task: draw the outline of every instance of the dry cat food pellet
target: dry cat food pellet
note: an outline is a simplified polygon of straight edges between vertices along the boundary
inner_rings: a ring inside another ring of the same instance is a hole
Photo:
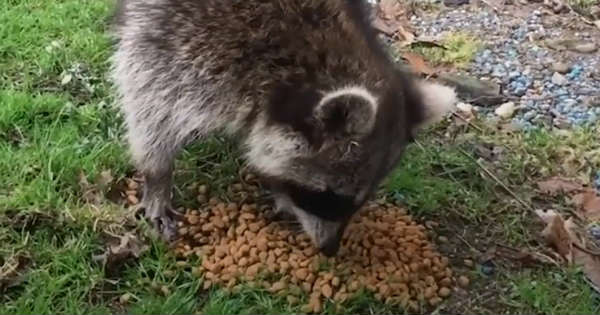
[[[347,229],[338,256],[328,258],[317,251],[306,234],[291,230],[279,222],[267,219],[270,210],[252,203],[237,202],[225,203],[214,198],[201,198],[209,200],[203,209],[187,211],[184,221],[179,222],[179,234],[181,238],[176,250],[180,256],[185,257],[194,254],[202,258],[202,264],[193,268],[193,274],[204,278],[205,289],[216,284],[233,290],[241,281],[268,289],[272,293],[285,295],[290,303],[298,303],[304,294],[308,295],[307,304],[302,307],[304,312],[320,312],[325,301],[343,302],[362,289],[370,290],[381,301],[414,309],[423,301],[435,306],[451,294],[455,281],[446,257],[442,257],[427,240],[424,227],[415,223],[405,210],[391,205],[383,206],[372,204],[365,206],[355,217]],[[241,194],[249,189],[241,184],[235,184],[229,189],[248,201],[256,194],[257,189]],[[468,278],[460,276],[461,285],[468,285]],[[199,190],[205,197],[208,189],[201,185]]]

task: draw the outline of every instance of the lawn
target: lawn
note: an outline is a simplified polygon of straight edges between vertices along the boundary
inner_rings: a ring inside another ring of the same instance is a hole
[[[0,314],[191,313],[216,314],[297,313],[301,308],[287,304],[286,299],[262,290],[247,288],[232,294],[218,288],[202,289],[202,279],[176,262],[176,258],[161,241],[149,240],[150,249],[138,259],[123,267],[117,276],[110,275],[92,258],[104,250],[106,231],[123,232],[122,222],[130,222],[131,212],[101,195],[92,201],[85,191],[109,170],[114,182],[134,174],[122,136],[123,130],[112,88],[107,78],[111,48],[107,30],[113,2],[108,0],[4,0],[0,4],[0,173]],[[454,296],[438,308],[465,313],[599,314],[600,306],[597,295],[583,279],[580,271],[538,266],[527,268],[498,260],[490,274],[479,261],[472,267],[465,267],[462,260],[478,258],[489,245],[500,243],[519,248],[542,246],[538,235],[542,228],[531,210],[521,203],[486,172],[491,172],[524,203],[533,207],[556,203],[555,207],[568,207],[561,198],[547,200],[536,193],[535,181],[554,175],[589,178],[591,170],[600,168],[598,129],[594,128],[578,130],[565,134],[537,131],[525,133],[501,133],[485,126],[458,132],[446,122],[423,135],[410,148],[398,168],[383,185],[380,197],[405,205],[418,220],[439,222],[431,237],[444,236],[450,241],[439,245],[461,272],[469,274],[473,282],[466,295]],[[228,139],[215,138],[188,148],[177,161],[175,204],[191,208],[198,203],[187,188],[198,183],[209,184],[219,192],[236,178],[241,164],[234,146]],[[327,307],[326,313],[381,313],[402,311],[376,302],[367,294],[356,296],[341,308]],[[497,159],[481,159],[481,146],[503,147],[503,154]],[[574,156],[586,156],[589,166],[576,168],[567,167]]]

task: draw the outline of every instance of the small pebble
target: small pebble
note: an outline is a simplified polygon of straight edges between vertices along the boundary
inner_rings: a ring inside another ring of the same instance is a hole
[[[516,107],[514,103],[512,102],[508,102],[501,105],[495,110],[495,114],[504,119],[506,119],[511,118],[514,114]]]
[[[120,304],[127,304],[130,300],[132,296],[130,293],[126,293],[122,295],[121,295],[119,299]]]
[[[438,239],[440,242],[444,243],[448,242],[448,238],[444,236],[439,236]]]
[[[441,287],[443,288],[440,288],[438,293],[440,297],[447,297],[451,294],[451,290],[450,289],[446,287]]]
[[[464,262],[465,266],[469,267],[473,267],[474,265],[473,261],[469,259],[465,259]]]
[[[552,70],[555,72],[562,74],[566,74],[570,70],[570,66],[568,64],[561,62],[556,62],[552,64]]]
[[[572,47],[572,50],[581,53],[583,53],[587,54],[595,52],[598,48],[596,44],[592,42],[586,42],[584,43],[580,43]]]
[[[567,84],[568,82],[567,78],[561,74],[557,72],[555,72],[552,77],[552,83],[561,86]]]
[[[481,269],[482,273],[488,276],[490,276],[494,274],[495,270],[495,265],[489,260],[481,264]]]
[[[202,195],[206,195],[208,193],[208,189],[207,185],[200,185],[198,189],[198,193]]]
[[[171,292],[170,293],[170,289],[166,286],[164,285],[160,287],[160,290],[164,297],[165,296],[169,296]]]
[[[458,278],[458,284],[462,287],[466,287],[468,286],[470,282],[469,278],[463,275]]]

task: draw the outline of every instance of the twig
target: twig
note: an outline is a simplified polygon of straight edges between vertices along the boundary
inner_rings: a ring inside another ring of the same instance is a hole
[[[582,246],[576,242],[572,242],[573,246],[579,249],[580,250],[584,251],[584,252],[593,256],[600,256],[600,252],[596,252],[586,248],[583,246]]]
[[[476,248],[464,239],[461,235],[457,234],[455,236],[471,249],[471,250],[480,254],[483,253],[478,249]]]
[[[482,128],[474,124],[470,121],[463,117],[459,114],[457,112],[453,112],[452,114],[462,120],[470,126],[482,133],[484,132]]]
[[[516,200],[525,207],[530,210],[534,210],[532,206],[531,206],[520,198],[518,195],[505,184],[492,172],[477,160],[474,158],[467,152],[460,148],[458,148],[460,152],[476,163],[483,171],[495,181],[512,196]]]
[[[564,3],[568,9],[576,15],[585,23],[589,25],[595,26],[594,22],[588,19],[581,14],[577,11],[573,9],[573,7],[568,3],[570,2],[566,1]]]
[[[501,12],[499,11],[501,10],[497,8],[497,7],[490,3],[486,0],[481,0],[481,2],[482,2],[490,7],[497,13]]]
[[[449,172],[447,168],[446,168],[444,164],[440,164],[444,172],[443,173],[447,174],[455,183],[459,184],[459,188],[463,193],[467,194],[469,193],[465,189],[460,186],[460,182],[452,175],[452,172]],[[424,152],[428,154],[432,154],[432,152],[428,150],[417,140],[415,140],[415,144]],[[464,214],[457,211],[452,207],[448,210],[456,214],[460,217],[469,220],[470,218]]]

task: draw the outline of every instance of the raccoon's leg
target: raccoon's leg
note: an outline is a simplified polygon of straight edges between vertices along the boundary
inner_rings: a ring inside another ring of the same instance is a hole
[[[177,141],[176,137],[168,136],[172,133],[167,132],[153,133],[152,128],[136,126],[129,124],[129,140],[136,167],[143,175],[145,180],[142,200],[138,210],[143,210],[146,218],[160,234],[163,239],[170,241],[174,239],[176,233],[176,228],[173,216],[175,212],[172,207],[171,202],[172,179],[174,160],[181,148],[183,143]]]

